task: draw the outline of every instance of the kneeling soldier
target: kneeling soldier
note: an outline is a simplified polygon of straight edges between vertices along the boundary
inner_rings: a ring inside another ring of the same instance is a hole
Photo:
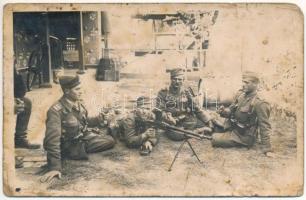
[[[151,111],[151,100],[147,97],[139,97],[137,100],[137,109],[133,110],[126,118],[122,120],[119,126],[119,134],[120,140],[124,141],[128,148],[140,148],[140,155],[149,155],[153,148],[158,142],[158,137],[155,129],[150,126],[148,122],[155,120],[155,115]]]
[[[265,101],[259,98],[257,91],[259,80],[258,76],[252,72],[245,72],[243,75],[243,88],[241,92],[237,95],[233,104],[228,108],[221,107],[219,111],[221,117],[227,118],[224,128],[223,133],[213,133],[212,144],[215,147],[250,147],[255,144],[258,130],[259,130],[261,141],[263,145],[263,152],[268,156],[274,157],[271,148],[270,140],[271,126],[269,121],[270,109],[269,104]]]
[[[62,158],[74,159],[78,160],[83,159],[87,159],[87,153],[91,153],[103,151],[111,148],[115,145],[115,140],[111,136],[107,134],[107,129],[104,130],[97,128],[101,123],[102,117],[100,116],[89,118],[87,110],[80,102],[82,94],[82,90],[80,86],[79,76],[62,76],[59,81],[64,94],[61,99],[56,102],[47,112],[46,131],[44,141],[44,148],[47,152],[47,172],[41,179],[42,182],[50,181],[55,177],[61,178],[61,162]]]

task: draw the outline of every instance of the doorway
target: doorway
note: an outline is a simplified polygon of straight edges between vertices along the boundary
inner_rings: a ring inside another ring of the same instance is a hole
[[[37,85],[41,86],[45,85],[49,87],[52,79],[54,70],[61,68],[70,69],[83,69],[83,56],[81,34],[81,16],[80,12],[15,12],[13,15],[14,50],[15,64],[16,69],[22,74],[25,80],[23,81],[27,82],[27,75],[32,64],[31,56],[35,50],[40,49],[40,61],[39,67],[40,75],[38,80],[33,80],[33,86]],[[33,59],[37,61],[39,59]]]
[[[51,65],[53,69],[58,69],[56,68],[62,67],[66,69],[76,69],[80,68],[81,62],[81,58],[80,60],[82,54],[81,50],[81,46],[80,17],[80,12],[48,12],[49,25],[49,36],[51,55]]]

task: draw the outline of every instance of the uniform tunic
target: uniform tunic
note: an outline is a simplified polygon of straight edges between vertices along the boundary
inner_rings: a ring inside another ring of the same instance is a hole
[[[95,117],[89,118],[87,111],[83,105],[79,103],[74,106],[64,95],[60,100],[50,107],[47,113],[46,128],[45,136],[44,141],[44,148],[47,152],[47,158],[48,166],[49,170],[61,170],[61,162],[62,156],[66,156],[74,159],[78,159],[78,155],[71,156],[72,154],[76,154],[79,152],[72,152],[76,149],[72,149],[72,145],[75,145],[75,143],[82,142],[87,153],[99,152],[113,147],[115,143],[114,139],[110,136],[106,134],[106,131],[102,131],[99,129],[86,129],[86,127],[97,127],[100,122],[99,117]],[[65,153],[70,152],[65,155]]]
[[[271,126],[269,120],[270,112],[270,108],[269,104],[265,101],[259,98],[256,91],[247,95],[243,93],[238,95],[235,101],[229,108],[228,112],[221,113],[221,116],[228,117],[229,125],[225,133],[217,133],[213,134],[213,138],[212,142],[213,146],[218,147],[224,147],[245,146],[249,147],[255,144],[258,131],[260,135],[261,141],[263,145],[263,151],[266,152],[271,151],[270,137],[271,131]]]
[[[210,116],[203,110],[200,107],[186,92],[186,88],[182,88],[179,90],[174,89],[170,85],[169,89],[163,89],[159,91],[156,102],[156,107],[160,109],[165,112],[170,112],[174,118],[184,118],[178,122],[175,126],[187,129],[193,129],[202,127],[210,121]],[[177,131],[171,131],[167,130],[165,133],[169,138],[173,140],[178,141],[185,139],[185,136],[176,132]]]
[[[155,137],[153,137],[145,138],[141,135],[148,131],[153,131],[156,133],[154,129],[149,126],[148,125],[144,120],[137,116],[135,112],[131,112],[126,118],[121,121],[120,126],[120,139],[125,142],[126,145],[130,148],[137,148],[139,147],[147,141],[150,141],[153,146],[155,146],[158,142],[158,136],[159,135],[155,134]]]

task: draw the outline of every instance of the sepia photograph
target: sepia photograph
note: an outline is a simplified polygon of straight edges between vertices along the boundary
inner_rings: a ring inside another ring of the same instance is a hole
[[[295,197],[304,195],[304,18],[302,10],[296,5],[285,3],[105,3],[94,4],[70,3],[58,4],[11,3],[3,6],[3,193],[8,196],[51,197],[55,196],[122,197]]]

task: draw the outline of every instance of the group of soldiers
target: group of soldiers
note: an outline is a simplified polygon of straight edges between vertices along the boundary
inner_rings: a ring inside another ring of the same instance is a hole
[[[183,70],[178,68],[171,71],[170,75],[171,81],[170,87],[159,91],[152,109],[152,101],[149,97],[143,96],[139,97],[136,102],[137,104],[136,108],[128,113],[124,118],[114,123],[103,113],[95,117],[89,117],[86,109],[81,102],[83,93],[81,86],[80,80],[78,76],[62,76],[59,80],[63,93],[61,99],[51,106],[47,113],[46,130],[43,146],[47,154],[47,161],[41,181],[48,182],[55,178],[61,178],[61,172],[62,168],[61,164],[63,159],[74,159],[79,160],[88,158],[88,153],[100,152],[113,148],[117,140],[124,142],[128,148],[139,148],[140,155],[149,155],[157,144],[162,132],[171,140],[176,141],[183,141],[187,136],[178,131],[165,129],[161,132],[156,126],[152,126],[150,122],[159,121],[184,130],[190,130],[197,134],[203,134],[211,136],[211,142],[213,147],[245,147],[249,148],[255,144],[259,137],[263,146],[262,150],[265,155],[269,157],[273,157],[270,141],[271,126],[269,122],[270,109],[268,103],[260,98],[257,93],[259,81],[258,75],[252,72],[247,72],[243,74],[243,88],[238,93],[229,107],[225,108],[222,106],[216,111],[220,116],[226,118],[222,124],[211,116],[207,110],[203,109],[203,105],[199,105],[195,98],[185,86],[185,74]]]

